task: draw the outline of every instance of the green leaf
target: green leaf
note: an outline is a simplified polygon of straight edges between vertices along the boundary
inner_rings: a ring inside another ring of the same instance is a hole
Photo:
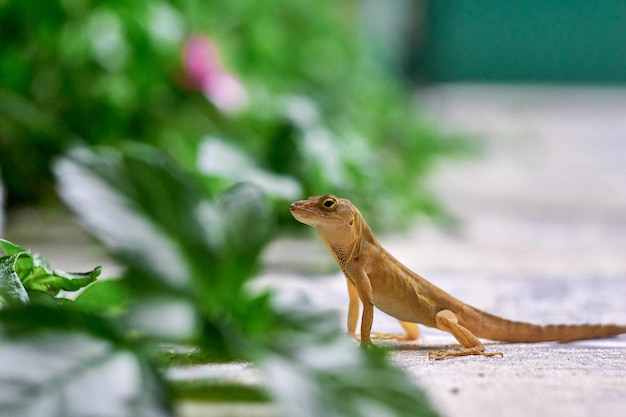
[[[82,292],[78,296],[75,300],[74,306],[79,309],[96,313],[107,314],[114,314],[121,313],[127,306],[130,301],[130,294],[122,279],[108,279],[96,282],[89,286]]]
[[[129,268],[130,285],[152,288],[156,291],[180,293],[188,293],[192,287],[190,280],[192,275],[184,247],[199,248],[194,254],[210,262],[211,254],[206,252],[202,227],[195,213],[201,208],[202,199],[193,186],[193,179],[183,173],[180,168],[162,154],[149,147],[142,147],[142,152],[135,150],[124,153],[107,149],[97,153],[82,149],[76,150],[56,164],[55,169],[59,182],[60,195],[79,217],[84,225],[109,248],[117,259]]]
[[[22,252],[0,258],[0,303],[6,307],[13,307],[23,305],[29,303],[29,298],[25,288],[24,287],[16,270],[16,266],[22,257],[30,259],[30,255]]]
[[[271,224],[268,204],[263,193],[255,186],[243,184],[233,187],[217,200],[207,195],[194,176],[164,154],[149,146],[127,146],[122,151],[103,148],[96,150],[79,149],[59,161],[55,167],[61,196],[93,234],[103,242],[126,269],[125,278],[134,297],[143,301],[130,310],[130,322],[140,326],[142,331],[158,338],[187,338],[210,329],[212,349],[221,357],[241,356],[243,317],[251,317],[243,284],[251,277],[261,250],[268,241]],[[192,332],[183,325],[174,333],[171,327],[157,325],[171,322],[168,311],[184,317],[205,315],[203,325],[184,319],[185,323],[202,327],[201,331]],[[164,304],[159,309],[157,302]]]
[[[39,304],[32,303],[14,308],[0,310],[0,324],[8,335],[16,337],[25,334],[43,331],[85,331],[99,338],[104,338],[121,344],[123,331],[119,322],[106,319],[96,313],[82,312],[75,309],[62,308],[65,303],[72,301],[53,297],[46,293],[33,291],[33,296],[41,301]],[[49,302],[42,300],[47,294]],[[59,303],[51,302],[58,299]]]
[[[33,259],[33,268],[39,269],[48,274],[52,274],[53,272],[52,268],[47,260],[42,255],[38,254],[34,254],[32,255]]]
[[[15,254],[23,252],[27,252],[26,250],[15,244],[9,241],[4,239],[0,239],[0,248],[4,251],[7,256],[15,255]]]
[[[0,408],[3,416],[24,417],[43,415],[72,417],[93,416],[171,416],[172,412],[162,382],[141,357],[131,351],[121,348],[113,341],[77,330],[59,330],[51,333],[44,328],[26,332],[6,332],[4,324],[6,317],[0,315],[0,384]],[[11,327],[27,326],[38,319],[31,317],[42,312],[23,310],[21,320],[12,316]]]
[[[73,301],[69,299],[61,297],[56,297],[48,292],[44,291],[34,290],[27,290],[30,301],[31,304],[35,305],[51,307],[69,307],[73,305]]]
[[[23,281],[25,287],[29,290],[46,291],[55,296],[60,290],[71,291],[75,291],[84,287],[95,281],[101,272],[102,268],[98,266],[91,271],[83,273],[75,273],[58,270],[54,270],[50,273],[45,268],[35,268],[32,274]]]
[[[245,283],[253,276],[261,250],[269,241],[269,236],[274,225],[264,195],[258,187],[247,183],[242,183],[231,188],[214,204],[205,206],[206,211],[202,215],[202,222],[205,226],[208,243],[214,254],[215,260],[210,266],[200,258],[193,256],[194,266],[198,272],[195,279],[203,299],[198,301],[209,309],[217,305],[234,312],[243,304],[247,304],[247,298],[241,293]]]
[[[61,290],[70,291],[75,291],[84,287],[95,281],[103,269],[99,266],[88,272],[82,273],[75,273],[52,269],[48,261],[42,256],[38,254],[32,254],[19,246],[6,240],[0,239],[0,247],[8,255],[0,259],[4,264],[2,275],[4,277],[0,283],[0,299],[2,299],[3,293],[13,291],[14,294],[21,294],[20,286],[23,290],[45,292],[55,295]],[[15,283],[12,273],[21,281],[19,285]],[[14,299],[11,295],[5,294],[5,298]]]
[[[96,151],[84,149],[76,150],[58,162],[55,169],[60,185],[60,194],[91,232],[110,248],[121,263],[129,269],[127,275],[130,287],[144,293],[150,291],[156,295],[183,296],[195,301],[203,311],[231,310],[232,305],[241,304],[245,299],[239,299],[243,285],[251,276],[261,250],[268,241],[272,224],[268,204],[262,192],[255,186],[243,184],[233,187],[217,200],[210,198],[192,174],[159,151],[147,146],[130,146],[121,151],[102,148]]]
[[[17,274],[22,281],[23,282],[33,272],[34,266],[34,259],[32,255],[27,252],[21,252],[11,256],[16,257],[16,261],[14,265],[14,269]]]
[[[86,272],[68,272],[60,270],[54,270],[52,279],[46,281],[47,285],[54,289],[61,289],[67,291],[75,291],[86,286],[95,281],[102,272],[102,267],[97,265],[93,270]]]

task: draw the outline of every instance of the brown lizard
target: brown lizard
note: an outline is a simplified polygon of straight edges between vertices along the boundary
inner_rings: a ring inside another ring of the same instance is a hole
[[[416,322],[451,333],[461,345],[461,349],[435,351],[428,354],[431,359],[441,359],[452,356],[478,355],[487,356],[502,355],[502,352],[487,352],[479,338],[508,342],[569,341],[614,336],[626,332],[626,326],[593,324],[551,325],[538,325],[508,320],[482,311],[458,300],[411,270],[397,260],[380,245],[359,211],[350,201],[327,194],[292,203],[289,210],[298,221],[316,228],[323,241],[347,278],[349,298],[348,321],[348,332],[354,337],[359,311],[359,301],[364,305],[361,320],[361,346],[372,345],[371,337],[377,337],[371,333],[374,307],[398,319],[407,333],[403,338],[408,340],[418,338]]]

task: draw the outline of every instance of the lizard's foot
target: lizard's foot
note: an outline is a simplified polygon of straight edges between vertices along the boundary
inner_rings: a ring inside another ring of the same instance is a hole
[[[372,342],[371,338],[367,340],[363,340],[360,335],[361,334],[349,333],[350,336],[354,341],[359,342],[359,346],[362,348],[373,347],[375,347],[374,343]]]
[[[444,359],[448,357],[455,357],[475,355],[488,357],[497,356],[503,357],[503,352],[485,352],[483,347],[481,346],[477,347],[449,350],[443,350],[433,351],[429,352],[429,359],[439,360]]]
[[[393,339],[399,341],[407,341],[416,339],[417,338],[410,336],[412,335],[397,333],[394,334],[390,333],[373,333],[372,332],[371,337],[375,339],[385,340],[389,340]]]

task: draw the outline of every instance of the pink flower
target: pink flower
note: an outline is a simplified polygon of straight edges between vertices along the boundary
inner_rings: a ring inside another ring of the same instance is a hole
[[[233,74],[226,70],[222,64],[217,51],[213,44],[207,39],[201,36],[196,35],[189,38],[185,45],[183,53],[183,62],[186,80],[190,87],[203,92],[206,98],[224,113],[234,113],[245,108],[248,102],[248,95],[243,85]]]

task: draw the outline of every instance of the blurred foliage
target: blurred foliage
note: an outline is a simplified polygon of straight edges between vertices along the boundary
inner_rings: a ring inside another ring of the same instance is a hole
[[[257,259],[267,237],[270,207],[259,187],[241,183],[220,195],[211,195],[193,175],[172,158],[153,148],[134,144],[118,149],[76,150],[55,165],[61,196],[93,235],[98,238],[125,269],[122,278],[96,281],[100,268],[82,275],[51,271],[46,260],[4,240],[0,245],[6,255],[0,259],[0,357],[0,415],[22,416],[47,414],[69,416],[172,416],[172,403],[186,399],[205,402],[235,401],[270,402],[284,416],[434,416],[423,396],[401,371],[389,365],[385,350],[361,350],[339,330],[336,315],[320,312],[303,300],[285,300],[247,285],[253,276]],[[185,365],[243,360],[254,363],[265,375],[262,388],[208,381],[167,379],[167,368],[177,362],[164,360],[163,349],[169,346],[193,347]],[[40,282],[50,283],[46,302],[30,297],[32,289],[40,293]],[[75,301],[63,297],[58,288],[75,290],[80,286],[87,286]],[[46,278],[29,279],[33,275]]]
[[[3,232],[4,228],[4,214],[5,202],[4,204],[5,197],[4,186],[2,180],[1,171],[0,174],[0,236]]]
[[[275,190],[288,181],[288,190],[277,196],[282,200],[329,192],[352,198],[374,222],[397,225],[405,222],[416,209],[433,213],[437,208],[419,185],[419,178],[435,155],[458,146],[457,140],[441,137],[422,121],[405,88],[370,61],[366,45],[361,44],[356,21],[358,2],[322,0],[277,0],[272,2],[208,0],[142,0],[101,2],[90,0],[27,0],[0,2],[0,162],[11,202],[32,201],[51,194],[50,159],[77,143],[114,145],[129,139],[155,145],[194,170],[203,164],[199,145],[207,138],[218,138],[230,148],[247,156],[256,170],[282,182],[270,184]],[[211,188],[220,193],[240,180],[213,170]],[[191,40],[204,39],[210,51],[191,51]],[[212,85],[204,85],[193,68],[213,74]]]
[[[93,326],[101,318],[89,316],[84,313],[67,309],[31,305],[18,309],[0,310],[0,354],[4,360],[0,363],[0,416],[18,416],[61,415],[69,417],[90,416],[172,416],[172,410],[166,386],[140,351],[129,347],[105,331],[104,327]]]
[[[290,216],[283,202],[306,195],[330,192],[354,199],[373,223],[405,223],[417,208],[432,212],[436,206],[419,188],[419,178],[437,153],[457,147],[454,139],[440,137],[423,124],[412,105],[409,93],[370,62],[355,25],[356,3],[306,0],[242,1],[149,0],[118,1],[70,0],[0,0],[0,165],[10,203],[48,198],[54,185],[85,227],[108,249],[125,271],[120,279],[95,281],[100,269],[80,275],[53,270],[44,259],[3,240],[0,267],[0,357],[0,408],[14,416],[46,413],[71,415],[172,415],[171,399],[195,397],[164,378],[161,348],[164,344],[192,345],[200,362],[242,360],[254,362],[268,378],[262,392],[245,396],[275,401],[284,416],[434,415],[419,392],[403,373],[389,365],[384,351],[359,351],[338,329],[336,316],[318,312],[303,300],[284,302],[268,293],[250,290],[259,255],[282,216]],[[82,286],[84,291],[73,300],[64,296]],[[51,170],[52,159],[68,152]]]

